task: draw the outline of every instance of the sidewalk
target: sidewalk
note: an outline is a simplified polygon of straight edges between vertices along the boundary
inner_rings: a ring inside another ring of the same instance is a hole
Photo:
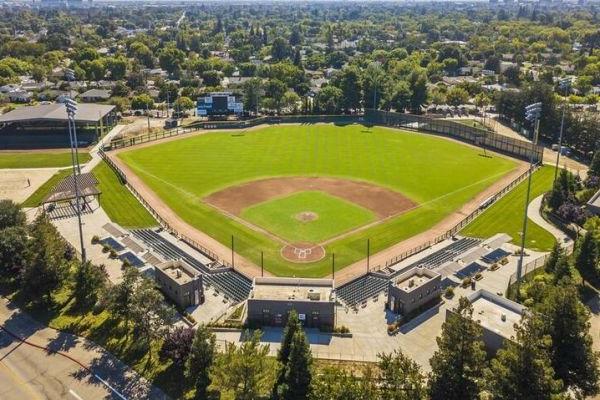
[[[564,232],[545,220],[541,214],[541,207],[542,203],[543,195],[540,195],[532,201],[529,204],[527,212],[529,219],[553,235],[562,246],[566,246],[566,245],[571,243],[572,239],[566,234]]]
[[[88,379],[90,383],[101,384],[111,392],[114,398],[132,398],[169,399],[160,389],[155,387],[103,348],[84,338],[67,333],[58,331],[40,324],[25,313],[13,307],[7,299],[0,298],[0,326],[11,336],[15,335],[29,344],[32,348],[41,347],[45,349],[50,353],[57,353],[67,358],[80,368],[79,374],[82,379]],[[27,345],[22,343],[21,347]]]

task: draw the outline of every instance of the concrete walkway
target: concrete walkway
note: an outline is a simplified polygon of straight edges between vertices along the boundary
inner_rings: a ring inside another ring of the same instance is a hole
[[[572,243],[572,239],[566,234],[561,230],[544,219],[541,213],[541,207],[542,203],[543,195],[541,195],[536,198],[529,204],[527,212],[529,219],[553,235],[557,240],[563,247],[567,245]]]
[[[19,351],[29,347],[27,357],[33,359],[39,359],[41,352],[46,355],[42,364],[37,366],[39,371],[37,375],[29,362],[27,376],[33,373],[35,377],[28,376],[29,384],[35,383],[38,392],[47,392],[47,387],[40,388],[48,378],[44,374],[50,375],[66,370],[65,360],[76,373],[70,377],[78,381],[77,388],[83,396],[85,391],[94,397],[86,398],[145,399],[169,399],[160,389],[155,387],[103,348],[88,340],[71,334],[62,332],[43,326],[28,315],[16,308],[6,298],[0,298],[0,324],[4,339],[0,344],[0,351],[4,352],[9,347],[18,345]],[[18,369],[11,375],[15,377],[20,368],[24,368],[21,360],[15,360],[15,366],[4,364],[4,366]],[[69,398],[68,396],[60,397],[51,397],[45,396],[44,398]],[[107,396],[97,397],[105,392]]]

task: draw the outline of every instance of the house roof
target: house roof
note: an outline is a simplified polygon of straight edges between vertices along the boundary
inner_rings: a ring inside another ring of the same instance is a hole
[[[111,92],[107,90],[101,89],[91,89],[79,95],[79,97],[84,98],[101,98],[106,99],[110,98],[111,94]]]
[[[67,122],[67,117],[65,104],[55,103],[54,104],[40,105],[25,107],[20,107],[0,116],[0,123],[22,122],[29,121],[56,121]],[[78,104],[75,119],[76,122],[96,122],[111,112],[116,107],[112,105],[88,104]]]

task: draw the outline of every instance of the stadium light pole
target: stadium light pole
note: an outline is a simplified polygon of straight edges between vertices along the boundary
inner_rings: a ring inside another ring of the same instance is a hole
[[[564,90],[565,98],[563,101],[561,124],[559,137],[558,144],[557,155],[555,169],[554,181],[556,181],[558,174],[559,163],[560,157],[562,150],[562,141],[563,137],[565,116],[566,110],[566,106],[567,102],[566,97],[569,93],[572,82],[571,78],[564,78],[559,80],[559,88]]]
[[[532,140],[532,146],[530,156],[530,163],[528,173],[528,183],[526,195],[521,242],[519,259],[517,266],[517,298],[519,297],[520,283],[522,272],[527,229],[528,217],[527,212],[529,204],[533,167],[536,161],[534,158],[535,150],[537,143],[539,132],[539,127],[542,105],[543,104],[539,102],[530,105],[525,108],[527,120],[534,124],[534,134]]]
[[[69,98],[65,102],[71,145],[72,164],[73,174],[73,183],[75,192],[76,208],[76,213],[78,220],[78,225],[81,253],[82,263],[86,263],[86,255],[83,235],[81,215],[81,209],[78,178],[81,174],[77,149],[78,147],[75,121],[75,117],[77,110],[77,104],[73,99]]]

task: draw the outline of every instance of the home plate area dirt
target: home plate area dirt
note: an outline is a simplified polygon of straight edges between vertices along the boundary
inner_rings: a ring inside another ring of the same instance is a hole
[[[296,243],[287,245],[282,248],[281,253],[282,257],[287,260],[296,263],[309,263],[321,260],[325,255],[325,249],[320,245],[312,243],[302,242],[304,243]]]

